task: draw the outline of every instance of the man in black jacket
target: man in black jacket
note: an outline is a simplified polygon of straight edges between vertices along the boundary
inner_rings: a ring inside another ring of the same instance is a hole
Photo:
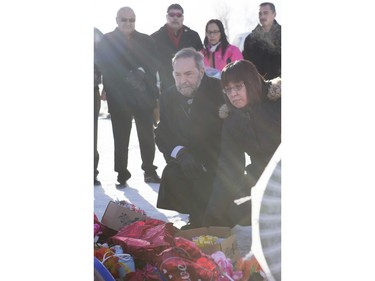
[[[270,80],[281,76],[281,25],[275,20],[276,12],[274,4],[269,2],[265,2],[259,5],[259,23],[256,27],[246,38],[244,44],[243,57],[255,64],[259,73],[263,76],[265,80]]]
[[[201,39],[198,33],[183,24],[184,18],[184,9],[178,4],[173,4],[168,7],[166,17],[167,23],[151,35],[156,44],[159,57],[159,68],[158,68],[160,80],[160,88],[162,93],[170,86],[174,84],[174,80],[172,74],[172,66],[171,61],[176,52],[186,47],[192,47],[198,51],[200,51],[203,47]]]
[[[225,102],[221,89],[220,80],[206,76],[204,70],[203,55],[192,48],[185,48],[176,53],[172,61],[175,85],[167,89],[160,97],[160,121],[155,131],[156,143],[159,149],[163,154],[167,164],[163,172],[158,196],[157,207],[176,211],[190,215],[189,219],[190,223],[185,228],[202,226],[202,219],[212,187],[212,182],[214,178],[219,154],[222,122],[218,113],[220,106]]]
[[[117,13],[116,21],[119,26],[113,31],[105,34],[97,49],[97,64],[103,76],[103,84],[108,104],[108,109],[111,117],[114,140],[114,148],[115,170],[118,174],[118,187],[126,187],[131,174],[127,168],[128,162],[128,148],[133,116],[135,121],[140,148],[145,182],[159,183],[160,179],[156,172],[157,167],[153,165],[155,153],[155,143],[153,129],[153,110],[156,106],[156,100],[158,96],[158,91],[156,83],[156,75],[157,67],[154,56],[156,52],[154,43],[151,37],[135,30],[135,23],[136,19],[134,11],[128,7],[122,7]]]

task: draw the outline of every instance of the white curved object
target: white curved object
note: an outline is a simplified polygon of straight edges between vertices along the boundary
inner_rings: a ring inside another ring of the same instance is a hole
[[[251,189],[252,211],[252,245],[251,249],[266,275],[268,281],[281,281],[281,144],[276,151],[256,185]]]

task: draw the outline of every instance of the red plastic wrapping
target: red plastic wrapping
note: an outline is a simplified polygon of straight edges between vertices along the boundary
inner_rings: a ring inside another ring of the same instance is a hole
[[[149,264],[147,264],[142,270],[138,269],[134,272],[128,273],[125,278],[126,281],[146,281],[144,280],[153,281],[161,281],[163,280],[160,275],[160,274],[157,269]]]
[[[133,281],[144,280],[181,280],[185,281],[189,280],[214,281],[218,280],[221,275],[220,269],[211,256],[205,254],[198,248],[194,242],[181,237],[173,237],[178,230],[172,223],[168,223],[154,219],[150,219],[143,221],[138,221],[124,227],[114,236],[109,239],[110,243],[120,245],[126,253],[130,254],[133,258],[149,264],[149,267],[142,270],[137,269],[135,273],[129,273],[128,279]]]
[[[160,272],[165,276],[166,280],[201,280],[203,281],[218,280],[219,273],[217,265],[211,257],[201,252],[201,251],[193,242],[181,237],[175,237],[175,246],[164,251],[157,256],[156,262]]]
[[[154,257],[174,244],[174,235],[178,229],[174,227],[172,223],[168,223],[154,219],[150,219],[148,220],[135,222],[120,229],[117,234],[113,236],[109,239],[110,243],[116,244],[121,246],[125,252],[137,259],[141,259],[151,264],[154,264]]]

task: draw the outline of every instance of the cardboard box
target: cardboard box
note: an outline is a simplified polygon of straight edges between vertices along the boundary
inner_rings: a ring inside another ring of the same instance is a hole
[[[140,213],[131,210],[127,208],[112,201],[111,200],[108,204],[106,209],[102,217],[101,222],[101,223],[110,228],[117,231],[121,228],[126,225],[128,225],[136,221],[148,219],[148,217]]]
[[[178,231],[175,236],[182,237],[192,241],[194,237],[198,237],[204,235],[208,235],[215,236],[219,238],[225,238],[221,243],[213,245],[206,245],[200,248],[204,253],[210,255],[217,251],[221,251],[225,254],[227,258],[230,258],[233,262],[237,260],[240,256],[235,233],[233,235],[229,227],[202,227],[198,228]]]

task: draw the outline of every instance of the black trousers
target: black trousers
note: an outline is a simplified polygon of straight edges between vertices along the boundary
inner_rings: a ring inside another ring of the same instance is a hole
[[[203,221],[203,217],[208,200],[212,191],[212,187],[213,175],[208,173],[203,174],[200,178],[194,179],[190,179],[185,176],[177,162],[171,161],[164,168],[159,189],[157,204],[158,208],[173,210],[182,213],[189,214],[191,220],[194,220],[195,224],[199,224],[202,225]]]
[[[128,150],[133,117],[135,121],[142,160],[142,164],[141,168],[147,173],[155,173],[157,167],[153,165],[155,154],[155,141],[153,127],[153,109],[145,110],[133,109],[130,111],[120,111],[122,112],[111,111],[111,118],[114,141],[114,161],[115,171],[118,172],[118,177],[124,180],[128,180],[132,175],[128,169]]]
[[[97,149],[98,129],[98,119],[101,106],[101,100],[98,86],[95,86],[94,89],[94,178],[96,178],[99,173],[98,168],[99,158],[99,154]]]

